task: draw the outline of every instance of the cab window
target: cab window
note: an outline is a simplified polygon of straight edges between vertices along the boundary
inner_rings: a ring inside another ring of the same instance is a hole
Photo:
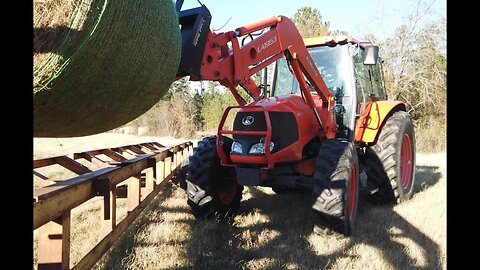
[[[362,103],[363,101],[363,96],[364,94],[367,99],[369,94],[370,93],[372,92],[372,86],[369,79],[369,71],[368,66],[364,65],[363,63],[364,55],[364,51],[360,50],[358,54],[355,56],[354,61],[355,79],[356,83],[357,99],[357,104]],[[363,88],[363,92],[362,94],[362,90]]]
[[[377,59],[377,63],[374,65],[369,66],[371,75],[372,90],[372,94],[377,98],[383,99],[385,98],[382,80],[381,62],[380,59]]]
[[[354,60],[355,72],[356,76],[357,100],[357,104],[363,102],[362,87],[367,101],[372,101],[372,96],[376,99],[385,99],[384,87],[382,79],[381,60],[377,58],[377,63],[374,65],[363,65],[364,54],[364,50],[360,50],[360,52],[355,56]]]

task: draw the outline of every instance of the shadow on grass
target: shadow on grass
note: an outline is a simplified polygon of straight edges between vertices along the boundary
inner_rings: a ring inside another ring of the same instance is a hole
[[[177,220],[177,224],[184,223],[187,227],[188,235],[184,240],[170,242],[159,239],[163,244],[176,247],[183,260],[171,265],[159,268],[147,267],[142,269],[325,269],[343,269],[345,263],[349,265],[348,269],[368,268],[368,260],[383,260],[381,268],[394,269],[442,269],[440,246],[388,206],[373,206],[364,197],[360,198],[357,216],[357,227],[354,235],[349,238],[335,234],[323,236],[312,234],[312,217],[313,213],[310,209],[310,192],[301,192],[276,195],[268,194],[257,188],[249,188],[249,194],[242,202],[237,216],[229,221],[215,220]],[[129,265],[134,258],[135,248],[155,246],[155,243],[148,243],[138,237],[138,233],[153,223],[163,222],[157,214],[168,212],[172,214],[189,211],[187,207],[163,207],[162,201],[172,195],[173,186],[155,199],[147,211],[149,215],[142,215],[119,241],[101,265],[100,269],[130,269]],[[441,176],[436,167],[417,166],[415,192],[419,192],[425,185],[431,186],[438,182]],[[404,241],[414,242],[422,258],[420,262],[407,251]],[[364,245],[372,248],[379,253],[365,253]]]
[[[311,220],[310,199],[310,192],[300,192],[291,194],[271,195],[250,187],[251,198],[242,202],[237,218],[229,224],[216,221],[198,221],[192,228],[192,235],[187,247],[189,257],[192,261],[192,267],[180,267],[175,269],[342,269],[343,259],[354,260],[362,256],[370,256],[377,261],[379,255],[384,262],[380,265],[389,269],[442,269],[440,246],[401,216],[390,206],[376,206],[370,203],[364,197],[360,198],[357,219],[357,228],[352,237],[348,238],[336,234],[323,236],[312,235],[313,224]],[[438,182],[442,174],[437,171],[438,167],[418,166],[416,173],[416,193],[427,186],[431,186]],[[415,257],[408,253],[405,242],[414,242],[420,251]],[[375,249],[381,254],[364,254],[361,245],[366,245]],[[349,269],[368,268],[368,264],[361,266],[351,263]],[[368,263],[369,259],[363,258],[363,264]]]
[[[311,234],[313,225],[310,221],[310,194],[304,192],[276,195],[270,195],[250,187],[251,198],[243,202],[238,214],[244,220],[235,219],[231,225],[222,224],[217,222],[217,231],[211,235],[221,236],[220,238],[214,237],[213,242],[201,247],[194,245],[197,241],[193,238],[188,248],[189,254],[193,259],[193,269],[287,269],[299,267],[303,269],[324,269],[330,262],[344,256],[342,250],[333,251],[327,256],[320,256],[314,253],[310,247],[310,243],[306,239]],[[192,237],[203,237],[203,225],[193,228]]]
[[[162,204],[167,198],[172,197],[173,191],[176,187],[170,183],[168,183],[161,193],[157,196],[119,239],[97,264],[93,269],[132,269],[127,266],[135,259],[131,257],[135,254],[134,248],[141,247],[152,246],[139,236],[141,232],[147,229],[149,225],[163,222],[163,220],[159,217],[161,213],[175,213],[188,212],[187,208],[167,207],[163,206]],[[191,227],[193,222],[186,221]]]
[[[429,187],[434,185],[438,182],[442,175],[441,174],[438,170],[439,170],[439,166],[416,166],[416,173],[415,178],[414,193],[417,193]]]

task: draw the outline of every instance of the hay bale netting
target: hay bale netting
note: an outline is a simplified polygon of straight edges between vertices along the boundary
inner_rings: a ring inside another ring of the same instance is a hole
[[[34,7],[34,137],[69,137],[90,135],[113,129],[129,122],[150,109],[164,94],[174,80],[181,56],[181,39],[177,14],[172,0],[46,0],[42,1],[34,0]]]

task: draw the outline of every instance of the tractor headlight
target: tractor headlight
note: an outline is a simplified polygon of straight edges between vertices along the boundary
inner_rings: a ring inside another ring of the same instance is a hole
[[[265,154],[265,143],[263,142],[259,142],[261,143],[257,143],[252,146],[249,151],[249,154]],[[274,147],[274,143],[272,142],[270,142],[269,147],[271,153]]]
[[[231,154],[242,154],[242,145],[239,143],[235,141],[234,141],[231,146]]]

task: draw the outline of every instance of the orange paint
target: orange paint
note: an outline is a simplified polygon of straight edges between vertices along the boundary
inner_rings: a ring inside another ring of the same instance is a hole
[[[374,142],[376,138],[381,126],[387,116],[391,111],[395,109],[400,108],[400,110],[405,110],[405,106],[402,102],[398,101],[377,101],[373,102],[367,102],[365,113],[357,120],[355,132],[355,142],[363,142],[365,143]]]

